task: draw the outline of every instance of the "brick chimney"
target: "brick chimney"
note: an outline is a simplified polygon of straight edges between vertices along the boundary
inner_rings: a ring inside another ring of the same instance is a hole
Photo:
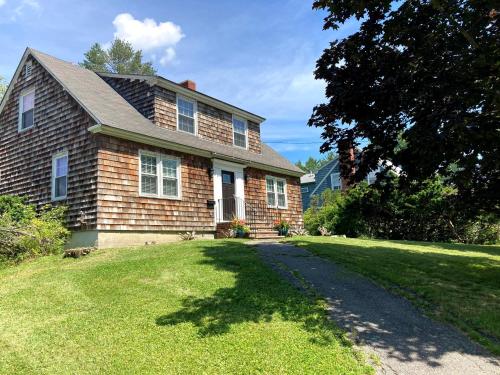
[[[354,176],[356,169],[355,153],[355,149],[352,141],[348,140],[338,141],[339,162],[341,178],[341,190],[344,191],[353,185],[354,181]],[[342,175],[347,176],[342,178]]]
[[[186,80],[179,83],[180,85],[191,90],[196,91],[196,83],[194,81],[188,80]]]

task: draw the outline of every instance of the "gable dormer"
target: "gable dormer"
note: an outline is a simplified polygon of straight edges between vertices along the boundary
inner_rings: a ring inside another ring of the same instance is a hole
[[[262,153],[260,131],[260,124],[265,120],[261,117],[196,91],[196,84],[189,80],[178,84],[160,77],[107,74],[102,73],[101,77],[142,114],[158,126],[168,129],[190,134],[197,137],[259,154]]]

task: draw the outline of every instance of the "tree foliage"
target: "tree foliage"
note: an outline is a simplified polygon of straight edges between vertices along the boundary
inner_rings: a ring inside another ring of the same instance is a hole
[[[100,44],[96,43],[84,54],[85,58],[80,65],[88,69],[98,72],[103,72],[125,74],[132,74],[153,75],[157,72],[153,67],[151,62],[143,62],[142,50],[134,50],[130,43],[117,38],[113,42],[107,50],[104,50]]]
[[[316,106],[309,121],[310,126],[322,127],[325,141],[321,148],[324,153],[341,141],[352,141],[357,146],[364,145],[356,177],[359,182],[382,159],[402,167],[400,184],[407,187],[416,182],[423,182],[439,173],[456,189],[461,203],[475,214],[482,212],[499,212],[500,176],[500,111],[500,70],[499,17],[494,8],[494,1],[437,0],[425,1],[408,0],[400,2],[344,0],[316,0],[312,8],[327,10],[323,29],[336,29],[348,20],[355,18],[360,22],[360,30],[343,39],[333,41],[317,62],[315,77],[326,81],[327,102]]]
[[[299,160],[295,165],[300,168],[305,172],[309,172],[313,173],[317,171],[327,163],[335,158],[335,154],[333,152],[329,152],[324,158],[319,158],[317,159],[311,156],[307,159],[305,163],[303,163]]]
[[[7,85],[3,76],[0,75],[0,99],[1,101],[4,95],[7,90]]]

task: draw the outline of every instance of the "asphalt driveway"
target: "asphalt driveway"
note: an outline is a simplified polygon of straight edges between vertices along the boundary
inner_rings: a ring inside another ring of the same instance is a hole
[[[273,242],[253,242],[257,247],[262,259],[293,284],[300,288],[312,288],[327,300],[331,317],[341,327],[351,333],[351,337],[364,351],[375,354],[382,361],[377,373],[385,374],[500,374],[500,363],[498,359],[454,328],[427,318],[404,298],[396,296],[363,277],[329,261],[313,255],[307,251],[292,245]]]

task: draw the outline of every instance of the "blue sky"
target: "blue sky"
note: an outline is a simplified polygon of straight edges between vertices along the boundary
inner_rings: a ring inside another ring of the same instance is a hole
[[[79,62],[93,42],[108,43],[116,36],[129,40],[135,47],[143,50],[146,59],[152,60],[159,74],[174,81],[195,80],[200,91],[260,115],[267,119],[262,126],[262,138],[292,161],[304,160],[309,156],[319,157],[320,130],[307,127],[306,123],[311,114],[313,106],[324,101],[324,84],[313,77],[315,62],[329,42],[353,32],[356,24],[350,22],[339,31],[322,31],[324,13],[311,10],[311,2],[301,0],[279,1],[124,1],[0,0],[0,43],[2,50],[0,61],[0,74],[9,81],[25,48],[29,46],[68,61]]]

